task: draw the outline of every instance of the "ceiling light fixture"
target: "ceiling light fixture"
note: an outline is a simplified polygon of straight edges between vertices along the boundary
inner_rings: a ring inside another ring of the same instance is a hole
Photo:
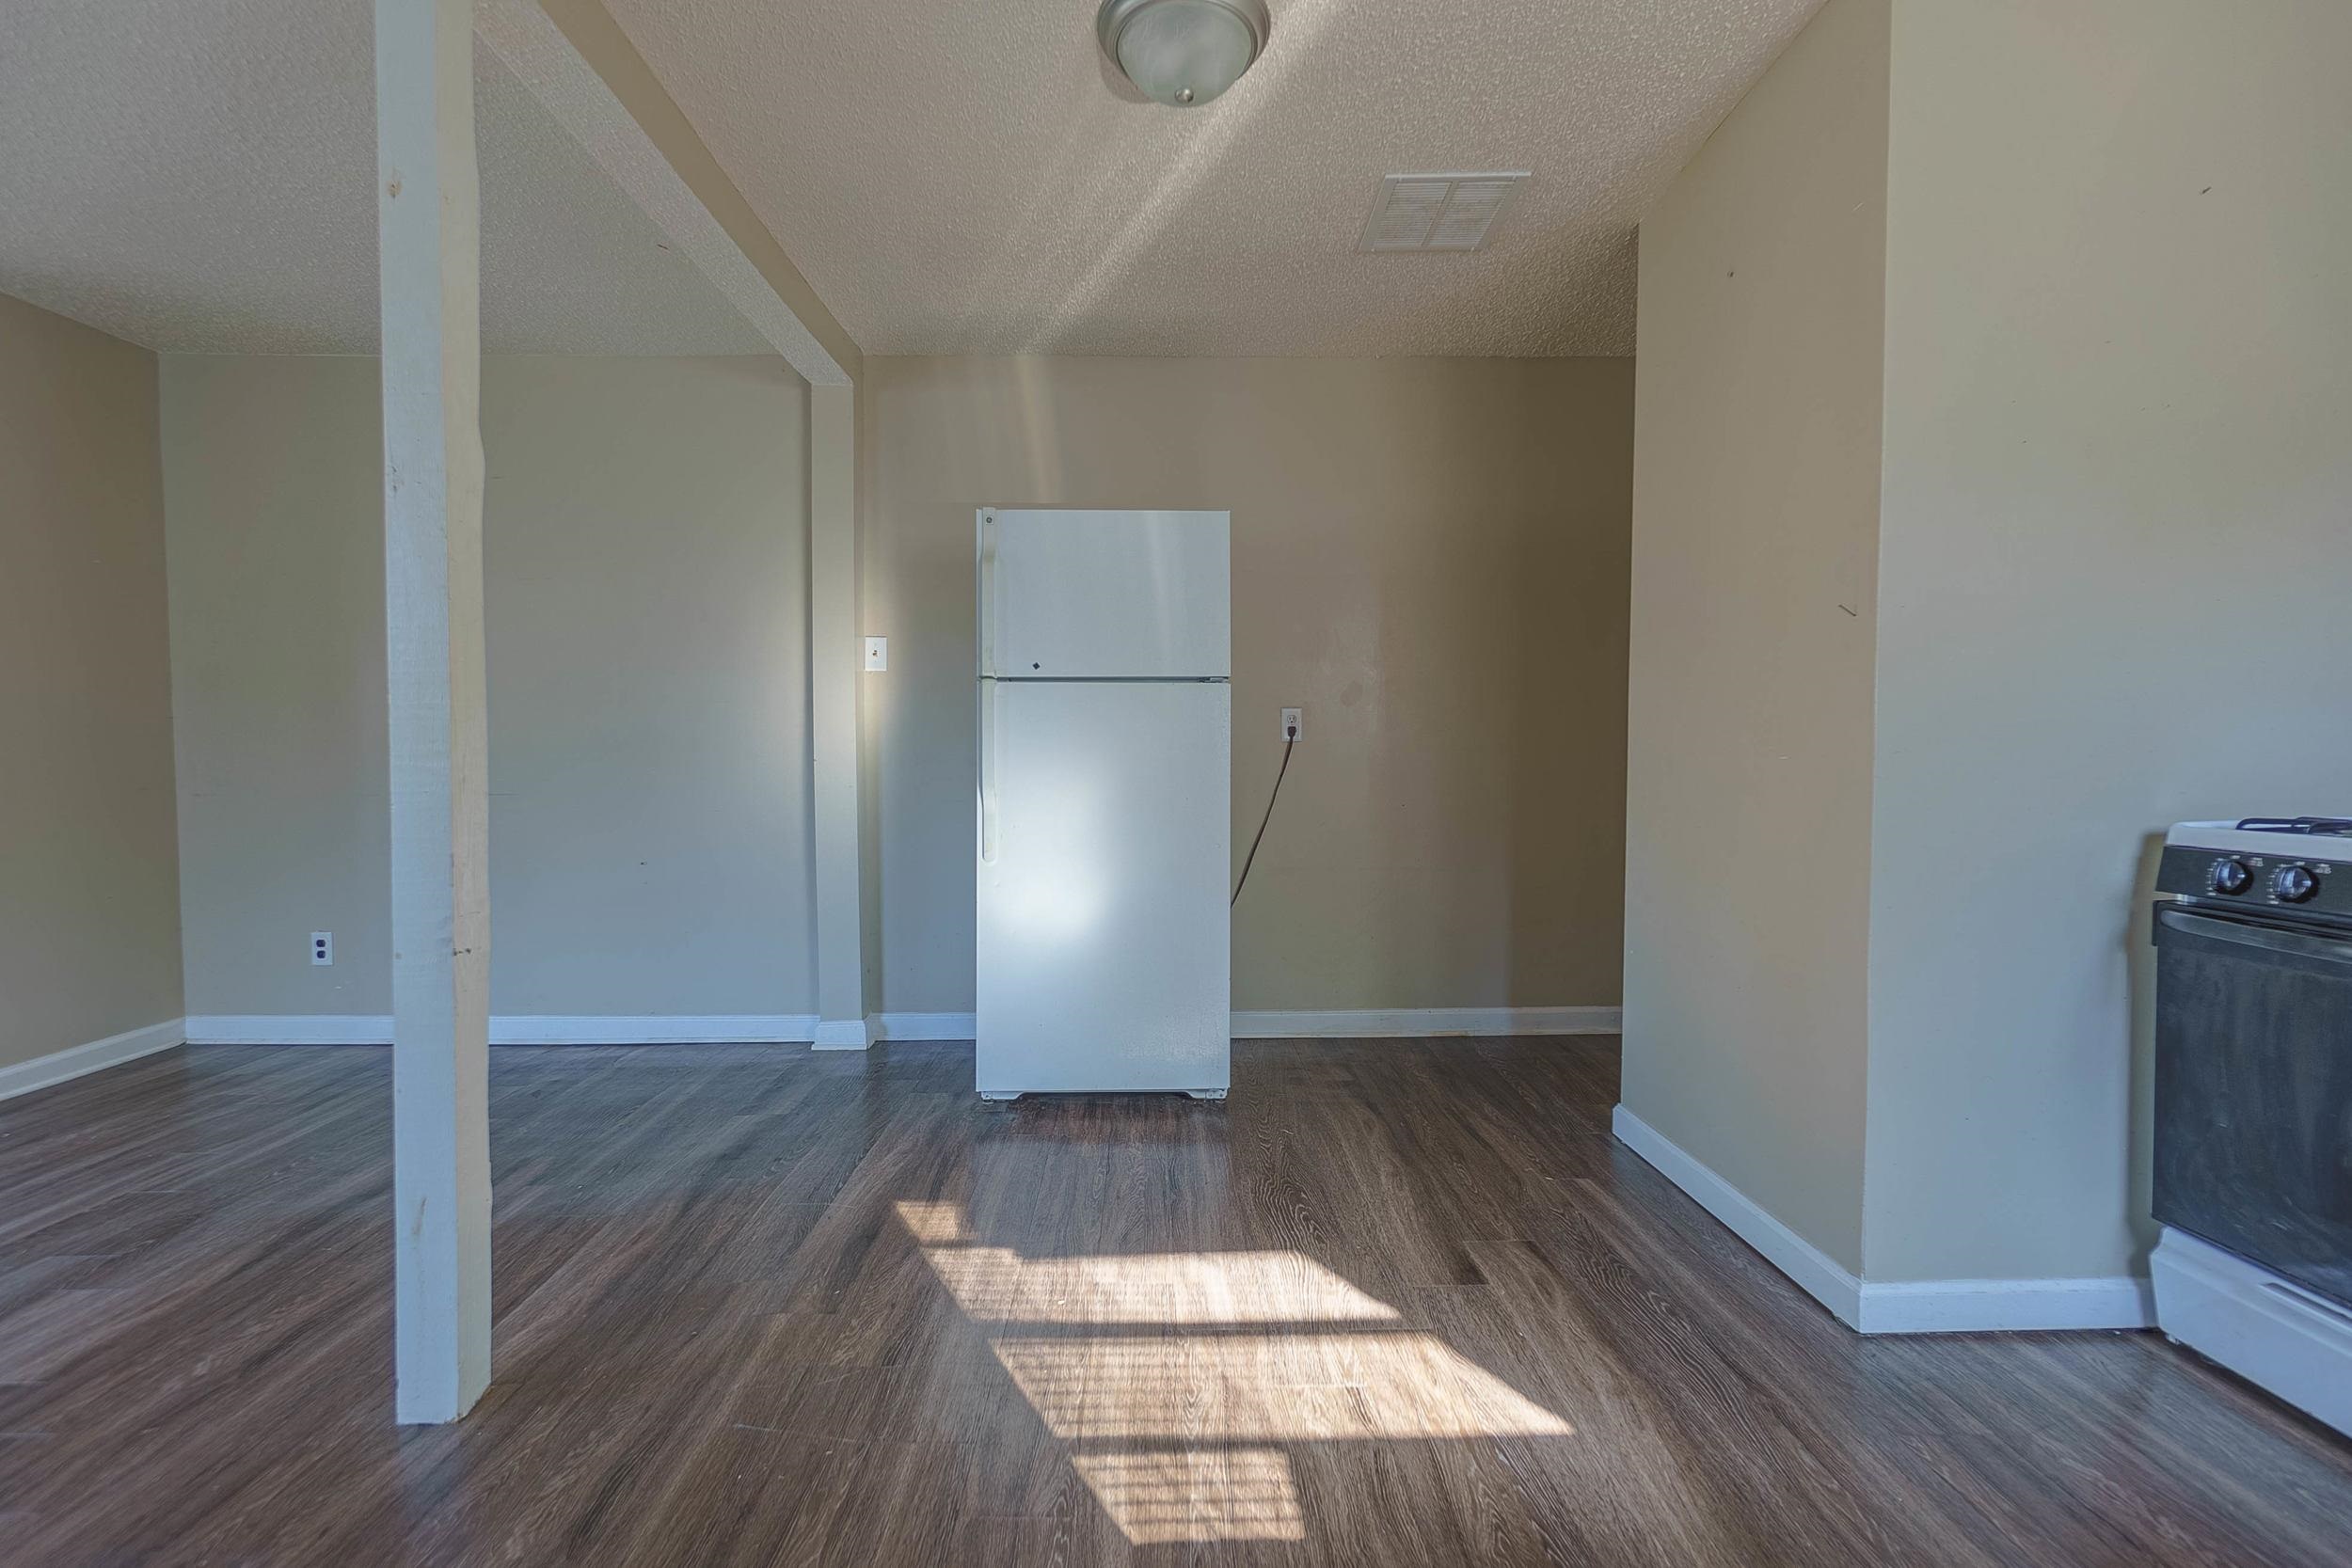
[[[1154,101],[1174,107],[1195,107],[1216,99],[1238,81],[1263,52],[1270,30],[1270,18],[1263,0],[1104,0],[1098,14],[1097,32],[1103,52],[1138,89]]]

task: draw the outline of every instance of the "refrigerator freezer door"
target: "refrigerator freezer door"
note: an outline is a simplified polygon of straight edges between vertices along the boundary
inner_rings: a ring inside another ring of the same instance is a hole
[[[993,509],[979,515],[979,598],[981,673],[1018,679],[1223,678],[1230,675],[1229,514],[1221,512],[1033,511]]]
[[[982,766],[995,798],[983,803],[993,839],[977,866],[977,1085],[981,1093],[1146,1091],[1223,1092],[1230,1084],[1230,688],[1222,683],[981,682],[985,740],[997,754]]]

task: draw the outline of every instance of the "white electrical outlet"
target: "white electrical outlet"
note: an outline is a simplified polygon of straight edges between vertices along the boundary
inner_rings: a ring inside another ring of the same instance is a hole
[[[887,668],[887,637],[868,637],[864,640],[865,647],[865,658],[864,669],[867,672],[884,672]]]
[[[310,963],[315,966],[327,966],[333,963],[332,950],[333,941],[331,932],[317,931],[310,934]]]
[[[1299,737],[1303,733],[1302,716],[1303,709],[1295,707],[1281,708],[1281,736],[1287,741]]]

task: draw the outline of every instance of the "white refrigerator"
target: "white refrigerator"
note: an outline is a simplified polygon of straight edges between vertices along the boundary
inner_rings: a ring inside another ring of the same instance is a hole
[[[978,747],[976,1068],[978,1093],[991,1100],[1030,1093],[1171,1091],[1221,1100],[1230,1086],[1230,519],[1228,513],[986,509],[977,514]]]

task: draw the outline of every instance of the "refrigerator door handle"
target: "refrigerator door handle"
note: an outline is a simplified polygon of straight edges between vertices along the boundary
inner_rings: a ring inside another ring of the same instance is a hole
[[[980,861],[986,864],[994,864],[997,857],[997,817],[995,723],[996,682],[992,679],[979,680],[979,817]]]
[[[984,677],[994,675],[994,636],[996,614],[995,582],[997,547],[995,516],[993,511],[983,511],[980,515],[977,572],[977,599],[979,673]]]

